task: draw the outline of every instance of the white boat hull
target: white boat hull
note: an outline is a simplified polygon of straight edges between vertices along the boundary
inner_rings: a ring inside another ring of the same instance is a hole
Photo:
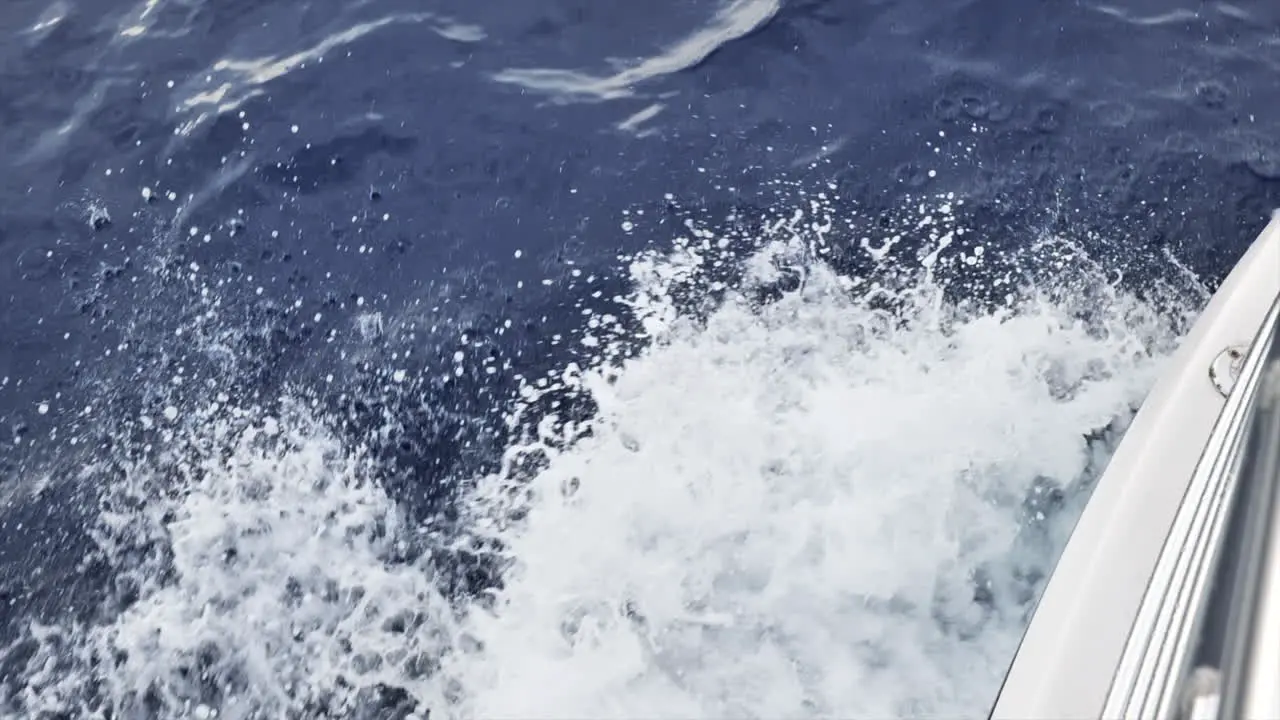
[[[1176,544],[1212,526],[1217,510],[1198,499],[1193,513],[1186,498],[1220,498],[1223,490],[1206,484],[1202,456],[1209,445],[1235,441],[1217,424],[1221,415],[1239,412],[1240,395],[1229,408],[1228,392],[1249,348],[1264,326],[1280,289],[1280,217],[1273,218],[1208,303],[1140,409],[1088,501],[1044,591],[991,714],[992,720],[1069,719],[1157,716],[1169,707],[1134,697],[1128,687],[1146,687],[1135,679],[1186,660],[1181,654],[1134,637],[1143,632],[1155,637],[1162,625],[1184,623],[1172,601],[1149,589],[1161,583],[1186,596],[1176,583],[1195,583],[1209,561],[1185,558]]]

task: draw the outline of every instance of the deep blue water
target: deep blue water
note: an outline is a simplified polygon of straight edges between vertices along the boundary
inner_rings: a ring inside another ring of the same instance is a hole
[[[997,252],[1040,232],[1069,229],[1137,287],[1145,281],[1144,263],[1168,250],[1211,284],[1222,277],[1280,199],[1280,7],[1271,2],[1027,2],[1023,0],[722,0],[486,2],[153,0],[7,3],[0,15],[0,488],[9,507],[0,518],[0,618],[7,639],[28,619],[94,613],[110,585],[108,568],[76,566],[87,551],[83,530],[98,507],[77,484],[56,481],[141,444],[148,430],[119,423],[145,407],[224,392],[245,399],[300,385],[349,418],[353,438],[385,411],[402,419],[404,429],[378,449],[401,468],[392,485],[419,518],[450,512],[448,479],[493,464],[505,440],[497,412],[517,370],[533,374],[567,357],[553,336],[573,329],[582,299],[617,292],[615,281],[581,279],[662,237],[619,229],[623,209],[673,214],[665,195],[715,210],[764,208],[777,178],[833,183],[849,201],[890,212],[907,192],[954,192],[967,198],[969,222]],[[492,357],[514,369],[492,377],[477,365],[410,398],[364,393],[381,358],[415,347],[414,364],[448,374],[462,333],[484,345],[467,363]],[[379,310],[388,325],[364,337],[351,330],[351,316]],[[462,591],[488,576],[463,562],[456,581]],[[197,349],[192,337],[221,339],[228,358]],[[216,309],[200,299],[203,283],[218,287]],[[515,319],[511,332],[494,336],[495,318]]]

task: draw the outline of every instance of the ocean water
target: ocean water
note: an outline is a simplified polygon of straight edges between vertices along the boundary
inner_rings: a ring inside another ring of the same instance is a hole
[[[983,717],[1045,577],[1114,445],[1189,323],[1267,217],[1280,191],[1271,81],[1280,55],[1280,13],[1265,4],[897,2],[432,3],[13,2],[0,17],[0,418],[0,716],[47,718]]]

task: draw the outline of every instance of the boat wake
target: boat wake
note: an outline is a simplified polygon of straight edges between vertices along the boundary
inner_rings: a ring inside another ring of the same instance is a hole
[[[1122,287],[1067,238],[1033,238],[1015,251],[985,246],[982,233],[964,228],[961,199],[917,196],[889,216],[868,217],[824,192],[793,188],[775,210],[713,214],[691,210],[628,215],[627,226],[666,232],[672,244],[619,260],[625,293],[586,299],[562,360],[550,373],[518,377],[504,417],[511,437],[492,471],[456,479],[448,511],[426,521],[409,511],[378,452],[389,427],[334,414],[315,388],[297,384],[265,398],[188,394],[180,410],[155,419],[145,452],[110,451],[80,474],[76,486],[101,495],[85,567],[99,568],[112,587],[101,609],[71,618],[31,619],[3,655],[0,709],[12,716],[254,718],[906,717],[980,715],[993,698],[1036,593],[1089,486],[1204,294],[1191,282],[1152,282],[1139,292]],[[409,374],[388,366],[384,383],[420,403],[445,368]]]

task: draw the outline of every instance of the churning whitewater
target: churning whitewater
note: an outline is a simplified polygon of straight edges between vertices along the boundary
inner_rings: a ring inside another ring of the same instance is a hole
[[[5,716],[101,718],[709,718],[970,716],[985,713],[1023,629],[1026,615],[1092,481],[1204,294],[1193,282],[1158,283],[1138,294],[1122,288],[1067,238],[1032,238],[1014,254],[984,247],[981,231],[963,228],[963,200],[950,196],[912,198],[887,222],[875,222],[832,196],[793,188],[774,212],[713,218],[687,212],[682,225],[629,213],[626,225],[670,226],[671,246],[620,259],[627,292],[584,307],[570,359],[545,376],[523,378],[506,414],[513,438],[494,474],[462,479],[450,524],[412,521],[387,485],[366,439],[325,414],[305,387],[252,403],[214,394],[174,415],[150,452],[123,458],[102,502],[93,537],[121,592],[94,619],[36,624],[8,650],[0,707]],[[450,588],[460,557],[493,579],[471,593]],[[386,382],[412,386],[417,380],[389,367]]]

